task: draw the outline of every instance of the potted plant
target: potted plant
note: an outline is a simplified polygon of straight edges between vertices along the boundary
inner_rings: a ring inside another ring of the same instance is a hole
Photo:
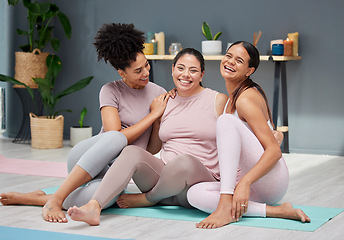
[[[79,142],[85,139],[92,137],[92,127],[90,126],[84,126],[84,118],[87,113],[87,109],[85,106],[80,113],[79,124],[78,126],[72,126],[70,129],[70,146],[72,147],[76,145]]]
[[[71,37],[72,31],[70,22],[66,15],[62,13],[56,5],[49,2],[40,2],[28,0],[22,0],[23,6],[26,8],[27,12],[28,30],[17,29],[18,35],[27,37],[27,43],[19,47],[23,52],[16,52],[15,55],[16,62],[15,67],[15,79],[26,84],[33,89],[38,87],[32,79],[34,77],[43,79],[47,72],[47,68],[45,62],[46,58],[50,53],[44,53],[43,50],[49,42],[54,52],[57,52],[60,46],[60,40],[52,36],[55,23],[59,22],[63,28],[65,35],[68,39]],[[8,0],[8,4],[15,6],[21,2],[21,0]],[[13,86],[19,88],[24,86],[20,85]]]
[[[207,40],[206,41],[202,41],[202,53],[205,55],[220,55],[222,52],[222,41],[218,40],[217,40],[222,34],[222,32],[219,32],[213,37],[211,30],[207,22],[203,22],[202,27],[202,32],[204,36],[205,36]]]
[[[60,112],[65,111],[71,112],[71,110],[67,109],[56,111],[55,108],[57,103],[61,98],[84,88],[89,84],[93,77],[91,76],[80,80],[66,89],[56,94],[54,92],[55,82],[56,78],[62,67],[61,59],[55,54],[49,54],[46,60],[46,63],[48,71],[45,78],[32,78],[38,85],[38,90],[42,99],[46,115],[47,116],[37,116],[30,112],[31,140],[31,146],[34,148],[59,148],[63,146],[63,128],[64,120],[62,115],[57,116]],[[24,83],[20,82],[13,78],[0,74],[0,81],[3,81],[21,85],[28,90],[32,98],[33,102],[35,102],[33,91],[29,86]]]

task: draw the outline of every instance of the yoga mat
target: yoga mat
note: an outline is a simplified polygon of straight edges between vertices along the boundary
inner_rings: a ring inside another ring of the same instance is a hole
[[[294,208],[300,208],[310,217],[311,221],[310,223],[303,223],[299,221],[287,219],[252,217],[242,217],[239,222],[229,224],[231,225],[248,226],[255,227],[268,228],[292,230],[305,231],[314,231],[339,214],[344,211],[344,208],[332,208],[294,205]],[[152,206],[154,207],[140,208],[132,208],[124,209],[113,207],[103,210],[101,214],[110,214],[130,216],[141,217],[187,221],[200,222],[210,214],[208,214],[196,209],[191,209],[178,206]],[[44,189],[42,190],[48,194],[54,193],[58,187],[53,187],[51,188]]]
[[[304,231],[314,231],[343,211],[344,209],[318,207],[304,206],[296,206],[295,204],[294,208],[301,208],[311,219],[311,223],[303,223],[299,221],[287,219],[252,217],[242,217],[239,222],[229,224],[232,225],[246,226],[257,227]],[[104,214],[111,214],[131,216],[154,218],[187,221],[200,222],[209,215],[197,209],[190,209],[177,206],[153,206],[155,207],[143,208],[131,208],[127,209],[115,208],[109,208],[101,212]]]
[[[55,232],[37,230],[18,228],[12,227],[8,227],[0,226],[0,239],[3,240],[24,240],[22,239],[29,240],[61,240],[65,239],[72,240],[105,240],[109,239],[113,240],[116,238],[110,238],[96,237],[84,235],[71,234]]]
[[[65,162],[50,162],[46,161],[28,160],[22,159],[6,158],[0,154],[0,172],[3,173],[15,174],[40,176],[51,177],[65,178],[67,175],[67,166]]]

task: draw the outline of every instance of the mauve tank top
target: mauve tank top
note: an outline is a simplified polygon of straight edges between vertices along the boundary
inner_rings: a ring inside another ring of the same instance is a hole
[[[216,123],[218,116],[215,105],[215,101],[217,93],[219,92],[206,88],[199,93],[189,97],[181,97],[178,95],[173,99],[169,99],[166,109],[162,117],[159,136],[162,141],[162,148],[160,156],[165,163],[170,161],[180,154],[189,154],[198,158],[210,171],[214,177],[219,178],[219,170],[216,140]]]

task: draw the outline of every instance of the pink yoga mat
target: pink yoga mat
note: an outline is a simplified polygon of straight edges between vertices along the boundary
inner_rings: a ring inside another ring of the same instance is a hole
[[[65,162],[51,162],[47,161],[29,160],[22,159],[6,158],[0,154],[0,172],[3,173],[15,174],[26,175],[43,176],[48,177],[56,177],[63,178],[67,176],[67,167]]]

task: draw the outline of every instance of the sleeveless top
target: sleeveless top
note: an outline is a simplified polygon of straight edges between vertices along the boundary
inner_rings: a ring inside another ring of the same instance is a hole
[[[225,106],[223,114],[230,114],[236,116],[251,132],[253,132],[252,130],[246,121],[241,120],[237,112],[237,110],[235,110],[235,112],[231,114],[232,113],[226,113],[226,110],[230,99],[229,98]],[[273,127],[271,123],[270,119],[268,119],[267,123],[269,126],[272,131],[273,129]]]
[[[216,111],[215,102],[218,92],[207,88],[204,88],[201,92],[189,97],[183,97],[176,95],[175,99],[169,99],[166,109],[162,117],[159,133],[159,136],[162,142],[161,159],[166,163],[178,156],[182,154],[189,154],[199,159],[209,170],[216,179],[219,179],[219,170],[217,149],[216,142],[216,121],[219,116]]]

